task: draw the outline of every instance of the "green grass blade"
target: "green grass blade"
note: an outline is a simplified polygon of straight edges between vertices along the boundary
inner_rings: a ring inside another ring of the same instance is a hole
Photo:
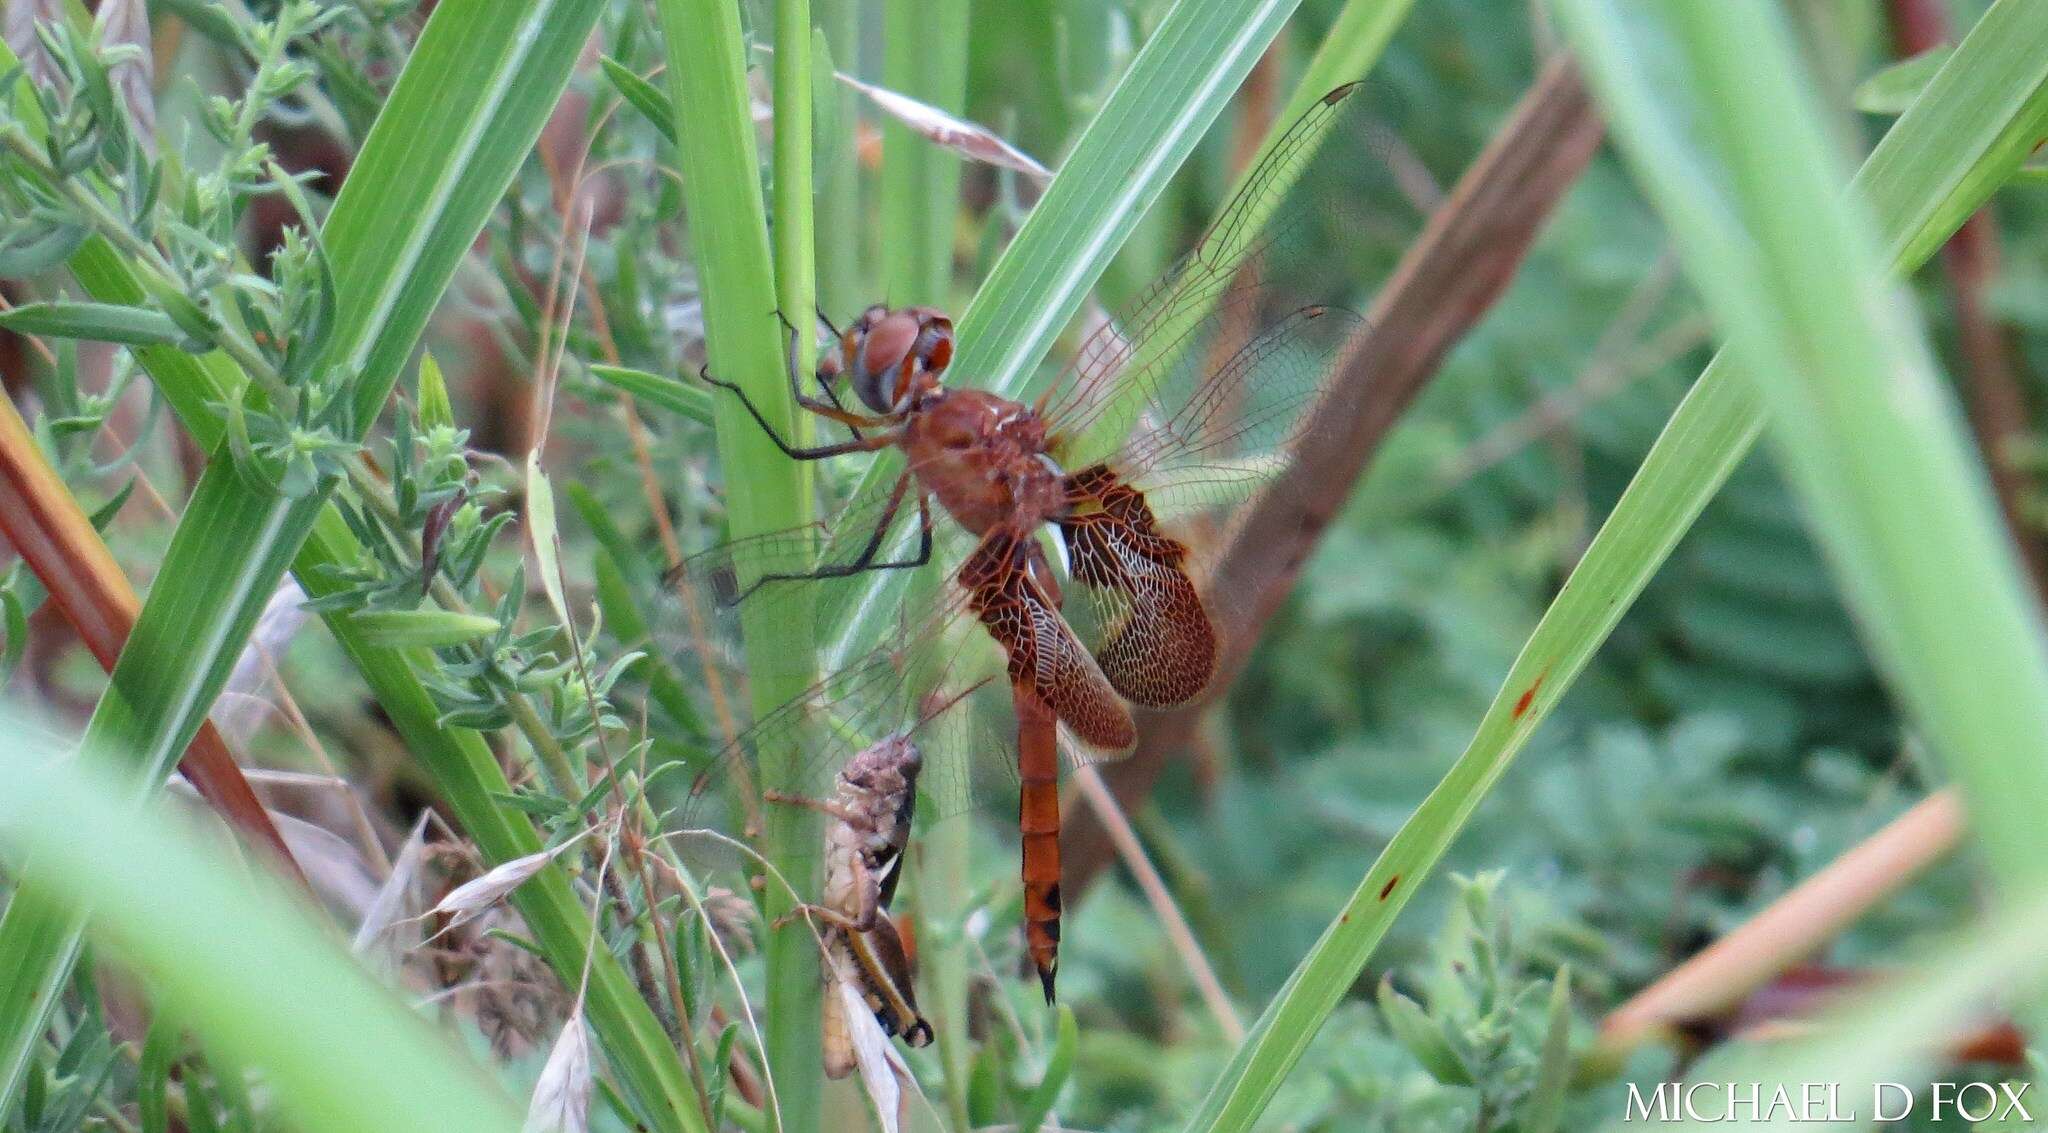
[[[820,82],[816,105],[819,173],[817,201],[817,263],[820,305],[837,319],[865,306],[872,299],[863,293],[861,254],[865,225],[857,149],[857,97],[851,89],[838,82]],[[850,75],[857,71],[862,10],[859,0],[817,0],[814,6],[820,30],[815,55],[817,70],[829,67]]]
[[[1413,7],[1413,0],[1349,0],[1336,17],[1299,79],[1291,96],[1272,121],[1281,129],[1271,131],[1243,172],[1255,169],[1285,128],[1309,110],[1324,95],[1340,85],[1364,78],[1381,56],[1387,44]]]
[[[1566,0],[1559,7],[1640,179],[1663,210],[1686,263],[1760,388],[1781,455],[1879,658],[1963,792],[1991,874],[2010,895],[2034,892],[2048,873],[2038,819],[2038,800],[2048,796],[2048,766],[2036,754],[2048,745],[2048,663],[2039,610],[2022,587],[2020,569],[1954,402],[1942,385],[1917,320],[1885,280],[1883,260],[1857,200],[1840,200],[1829,137],[1774,10],[1742,5],[1680,6],[1668,20],[1684,64],[1648,77],[1618,7],[1597,0]],[[1700,134],[1683,133],[1677,99],[1696,99]],[[2037,59],[2048,53],[2046,34],[2032,44]]]
[[[467,0],[439,6],[333,208],[323,236],[338,288],[339,320],[333,350],[354,374],[358,428],[374,419],[440,293],[539,132],[602,5],[593,0],[528,0],[512,4]],[[223,451],[211,462],[189,505],[88,732],[90,750],[133,754],[141,761],[128,772],[141,790],[160,782],[214,701],[257,617],[325,503],[320,496],[285,501],[246,484]],[[12,1103],[56,992],[76,955],[77,919],[29,877],[0,920],[0,1110]]]
[[[892,115],[883,117],[884,144],[879,197],[880,253],[885,295],[892,304],[929,304],[945,308],[949,302],[961,160],[956,154],[929,141]],[[969,6],[962,0],[889,0],[883,5],[885,24],[883,85],[952,114],[965,115]]]
[[[1762,406],[1747,378],[1718,356],[1682,402],[1630,485],[1522,650],[1463,755],[1400,830],[1269,1006],[1189,1124],[1191,1130],[1244,1129],[1253,1124],[1427,872],[1433,868],[1477,805],[1592,656],[1762,430]],[[2042,84],[2048,80],[2048,10],[2024,0],[2001,0],[1990,9],[1913,108],[1897,121],[1855,179],[1856,188],[1871,205],[1893,269],[1909,270],[1938,246],[1949,230],[1981,204],[1997,180],[1991,171],[2016,168],[2030,147],[2027,123],[2038,121]]]
[[[667,80],[677,115],[677,148],[685,176],[683,194],[705,313],[707,353],[712,374],[741,386],[784,438],[802,438],[788,389],[782,333],[773,313],[782,303],[775,287],[738,8],[724,0],[658,0],[656,7],[666,44]],[[783,1128],[808,1129],[817,1125],[822,1081],[821,1052],[817,1037],[819,982],[815,945],[799,924],[768,934],[763,1056],[774,1071]],[[808,468],[782,454],[733,396],[722,393],[714,402],[718,450],[733,537],[799,525],[813,518]],[[750,692],[757,715],[798,696],[811,682],[799,661],[814,656],[809,616],[743,611],[742,633],[750,671]],[[764,851],[770,862],[801,886],[809,876],[818,826],[807,810],[776,806],[767,817]],[[762,788],[799,790],[803,753],[792,747],[759,753]],[[768,886],[763,909],[771,921],[787,911],[791,900],[783,887]],[[809,259],[807,222],[800,248],[792,241],[789,254]],[[809,27],[787,33],[808,55]],[[802,326],[811,312],[806,307],[789,315]],[[808,161],[804,160],[801,191],[809,193]],[[806,265],[800,286],[808,292],[811,277]],[[809,144],[807,124],[798,143]],[[808,85],[793,97],[809,98]]]
[[[1299,0],[1180,0],[1160,22],[1100,110],[1081,133],[1070,154],[961,319],[953,371],[975,385],[1009,395],[1021,393],[1040,359],[1079,309],[1086,294],[1295,9]]]
[[[91,902],[93,931],[140,975],[154,1005],[198,1033],[212,1051],[236,1065],[259,1069],[281,1112],[308,1133],[517,1129],[519,1113],[495,1082],[358,966],[321,916],[269,876],[253,876],[215,843],[209,845],[164,812],[145,820],[120,800],[133,794],[132,784],[107,772],[134,759],[53,760],[48,744],[27,742],[39,732],[22,719],[0,721],[0,770],[11,790],[0,794],[0,827],[15,863],[32,859],[36,875],[74,901]],[[314,1005],[305,1010],[280,1010],[282,1004]]]
[[[713,401],[710,391],[700,383],[683,381],[637,369],[600,364],[589,365],[592,375],[638,400],[648,402],[675,413],[684,418],[707,426],[713,423]]]
[[[776,52],[773,63],[775,125],[773,159],[775,287],[778,307],[792,324],[808,328],[817,306],[813,215],[813,81],[811,60],[814,32],[808,0],[775,0],[774,17]],[[823,992],[813,942],[808,933],[794,925],[772,933],[769,954],[769,1027],[765,1057],[778,1074],[783,1128],[808,1128],[822,1105],[822,1044],[817,1036]],[[772,807],[768,815],[766,845],[773,860],[789,864],[808,862],[807,849],[817,844],[819,822],[808,812],[796,807]],[[764,781],[785,787],[798,784],[809,753],[792,749],[770,754],[782,761],[764,766]],[[785,364],[804,374],[815,370],[816,342],[812,334],[797,334]],[[808,639],[755,642],[749,648],[812,647]],[[804,508],[806,479],[799,470],[796,495],[788,502]],[[781,915],[787,893],[770,901],[771,915]],[[788,638],[783,627],[767,626],[768,633]],[[773,690],[779,703],[785,690]]]

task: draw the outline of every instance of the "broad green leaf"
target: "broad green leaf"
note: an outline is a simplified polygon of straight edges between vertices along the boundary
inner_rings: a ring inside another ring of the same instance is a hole
[[[1019,394],[1055,339],[1073,318],[1091,287],[1297,6],[1299,0],[1181,0],[1163,17],[1101,109],[1082,132],[1057,174],[960,319],[955,372],[975,375],[977,384],[1007,395]],[[1404,2],[1374,6],[1405,11]]]
[[[1886,277],[1888,265],[1858,200],[1841,200],[1829,134],[1774,11],[1737,5],[1677,9],[1667,22],[1680,62],[1648,79],[1620,9],[1606,0],[1567,0],[1560,7],[1639,178],[1660,208],[1692,276],[1728,331],[1770,414],[1778,452],[1880,663],[1962,792],[1993,879],[2011,896],[2048,882],[2036,801],[2048,796],[2048,764],[2033,755],[2048,744],[2048,645],[1960,411],[1938,375],[1924,333]],[[2037,57],[2008,68],[2042,83],[2048,29],[2032,40]]]
[[[1954,48],[1943,44],[1893,64],[1860,82],[1853,95],[1853,103],[1857,109],[1867,113],[1893,115],[1901,113],[1921,94],[1927,83],[1947,60]]]
[[[600,64],[606,78],[624,99],[644,116],[672,143],[676,138],[676,128],[673,104],[668,95],[659,88],[609,56],[600,56]]]

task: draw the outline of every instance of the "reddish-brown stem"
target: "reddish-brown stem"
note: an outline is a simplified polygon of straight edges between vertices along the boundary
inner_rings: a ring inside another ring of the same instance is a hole
[[[1660,978],[1610,1014],[1601,1026],[1600,1050],[1618,1059],[1638,1044],[1679,1026],[1725,1014],[1790,966],[1804,960],[1870,908],[1897,891],[1956,847],[1965,829],[1963,812],[1953,790],[1931,795],[1731,931]]]
[[[1229,1043],[1241,1043],[1246,1035],[1244,1025],[1163,878],[1152,864],[1133,827],[1103,783],[1094,765],[1085,765],[1072,776],[1078,795],[1089,804],[1090,812],[1105,825],[1126,868],[1132,873],[1173,947],[1180,956],[1196,988]]]
[[[54,604],[102,667],[111,672],[139,613],[140,600],[82,509],[41,453],[25,423],[8,400],[0,396],[0,530],[47,589]],[[194,737],[178,766],[204,799],[255,844],[266,849],[284,873],[305,885],[304,875],[213,724],[207,720]]]

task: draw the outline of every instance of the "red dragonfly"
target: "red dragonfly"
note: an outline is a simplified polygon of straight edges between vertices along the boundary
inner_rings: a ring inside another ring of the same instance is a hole
[[[1216,672],[1219,644],[1190,543],[1169,532],[1174,522],[1215,516],[1268,482],[1287,449],[1311,429],[1340,426],[1349,409],[1328,395],[1336,358],[1364,321],[1337,304],[1299,302],[1304,280],[1274,270],[1291,242],[1323,236],[1313,225],[1338,219],[1343,205],[1289,189],[1359,87],[1354,83],[1330,92],[1279,137],[1194,250],[1084,344],[1070,368],[1032,404],[942,381],[955,351],[951,320],[931,307],[870,307],[845,329],[807,384],[791,365],[792,396],[807,411],[848,428],[849,439],[806,448],[778,434],[740,388],[704,373],[704,381],[733,393],[790,458],[807,462],[895,449],[906,463],[885,495],[838,510],[821,554],[817,528],[740,541],[685,565],[700,591],[724,606],[814,619],[828,638],[887,602],[851,576],[923,566],[948,535],[971,542],[944,555],[951,575],[915,618],[900,611],[887,645],[824,678],[800,703],[755,727],[734,747],[733,758],[797,742],[795,718],[825,713],[839,733],[878,735],[907,719],[910,674],[970,671],[968,636],[999,645],[1015,725],[1026,943],[1048,1002],[1054,995],[1061,917],[1058,789],[1062,747],[1073,760],[1117,758],[1137,740],[1132,710],[1174,707],[1199,696]],[[980,755],[958,774],[925,776],[943,814],[975,791],[966,786],[994,761]],[[914,499],[917,548],[890,551],[892,527]],[[970,614],[986,636],[954,633]],[[693,793],[726,776],[700,774]],[[952,523],[935,522],[933,500]]]

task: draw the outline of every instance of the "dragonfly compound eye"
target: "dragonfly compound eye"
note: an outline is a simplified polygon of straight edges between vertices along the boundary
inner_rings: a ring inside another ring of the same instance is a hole
[[[865,405],[875,413],[887,414],[895,411],[896,392],[894,378],[916,344],[920,331],[919,320],[909,311],[895,311],[874,320],[862,337],[853,376],[854,389]]]
[[[935,375],[943,371],[950,363],[953,353],[953,329],[949,319],[935,313],[924,313],[921,318],[921,325],[912,353],[921,362],[925,372]]]

